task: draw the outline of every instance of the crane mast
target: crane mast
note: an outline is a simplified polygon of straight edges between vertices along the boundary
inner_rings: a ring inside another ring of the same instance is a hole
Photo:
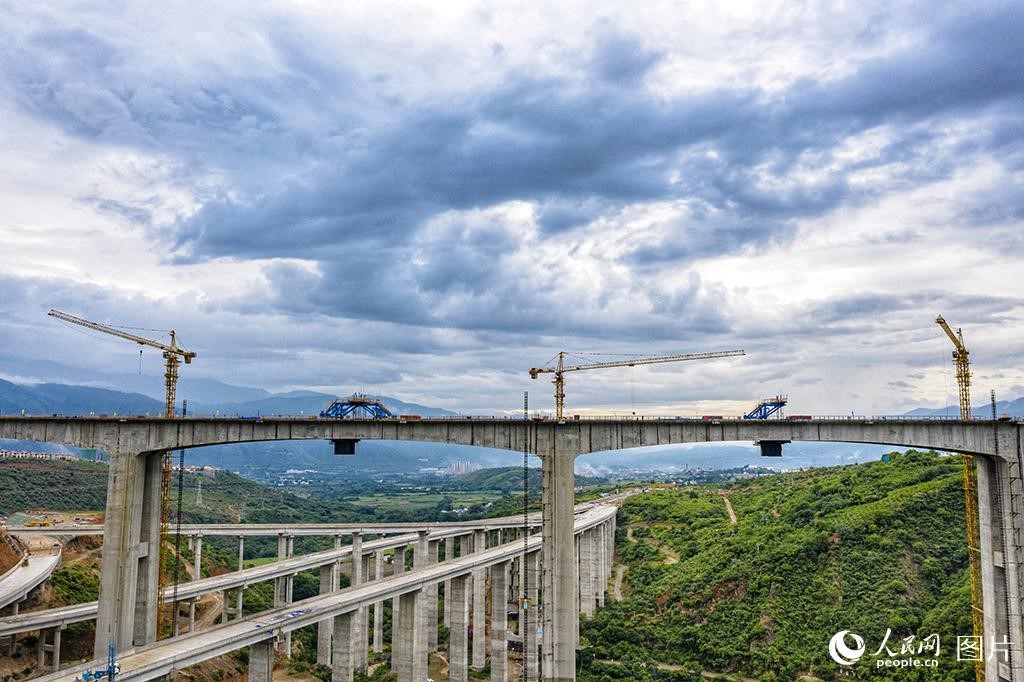
[[[745,355],[744,350],[732,350],[701,353],[643,357],[643,356],[614,361],[586,363],[575,365],[565,365],[566,351],[560,351],[557,356],[557,362],[553,367],[531,368],[529,372],[531,379],[536,379],[540,373],[554,373],[553,378],[556,413],[556,419],[561,422],[564,418],[564,405],[565,391],[564,376],[566,372],[654,364],[737,356]]]
[[[81,318],[59,311],[51,309],[47,314],[57,319],[97,331],[105,333],[142,345],[156,348],[162,350],[165,361],[165,416],[172,419],[175,415],[176,386],[179,376],[179,364],[183,359],[186,364],[190,364],[197,354],[177,346],[176,334],[174,330],[169,331],[170,343],[166,344],[129,333],[113,327]]]
[[[968,540],[969,571],[971,579],[973,628],[975,637],[982,638],[984,633],[979,523],[977,495],[977,474],[976,465],[972,457],[962,453],[964,476],[965,511]],[[962,328],[957,328],[955,333],[940,314],[935,320],[949,338],[954,347],[952,354],[959,394],[960,419],[971,420],[970,379],[969,352],[964,342]],[[985,678],[985,667],[984,660],[977,660],[975,669],[977,682],[982,682]]]

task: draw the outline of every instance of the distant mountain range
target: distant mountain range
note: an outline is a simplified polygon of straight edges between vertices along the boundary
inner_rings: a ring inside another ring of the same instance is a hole
[[[50,383],[22,385],[0,379],[0,414],[20,414],[23,410],[29,414],[63,414],[67,415],[98,414],[161,414],[164,410],[164,402],[145,395],[88,386]],[[237,415],[241,416],[280,415],[318,415],[336,396],[330,394],[307,391],[296,391],[282,394],[266,394],[254,399],[232,402],[206,403],[189,400],[188,413],[196,415]],[[407,402],[381,395],[380,400],[395,414],[417,414],[423,416],[444,416],[457,414],[451,411]]]
[[[1024,417],[1024,395],[1014,400],[1008,401],[996,401],[996,408],[997,415],[1008,415],[1014,417]],[[923,408],[917,408],[906,413],[906,416],[944,416],[957,417],[960,413],[959,406],[951,405],[944,408],[935,409]],[[972,406],[972,416],[977,419],[991,419],[991,403]]]

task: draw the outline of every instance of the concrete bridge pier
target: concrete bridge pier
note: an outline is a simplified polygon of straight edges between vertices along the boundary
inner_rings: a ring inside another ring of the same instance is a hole
[[[426,679],[427,662],[423,632],[425,627],[422,590],[418,589],[399,596],[399,628],[398,647],[393,658],[397,659],[398,668],[397,672],[398,682],[420,682]]]
[[[573,682],[575,678],[575,655],[578,619],[576,607],[577,585],[577,567],[574,537],[574,461],[577,450],[560,443],[553,432],[548,435],[547,451],[541,454],[542,469],[543,545],[544,549],[543,670],[545,682]]]
[[[249,650],[249,663],[248,682],[272,682],[272,675],[274,660],[275,639],[265,639],[250,645]]]
[[[383,601],[379,601],[374,603],[374,624],[372,644],[374,653],[381,653],[383,649]],[[383,578],[384,557],[384,550],[377,550],[375,553],[375,565],[374,572],[375,580],[379,580]]]
[[[391,671],[397,673],[399,669],[399,664],[398,655],[401,645],[401,621],[402,613],[401,609],[400,598],[397,597],[392,599],[392,638]],[[405,558],[406,546],[394,548],[393,561],[393,575],[398,575],[404,572],[405,568]]]
[[[244,536],[239,534],[238,539],[238,571],[244,570]]]
[[[426,620],[427,624],[427,652],[435,652],[438,648],[438,583],[433,583],[425,589],[427,606]],[[428,546],[426,564],[437,564],[439,544],[437,540],[430,540]]]
[[[318,622],[317,631],[317,663],[321,665],[331,665],[331,657],[332,651],[331,638],[336,626],[331,618]],[[319,594],[323,595],[335,591],[334,570],[334,563],[320,566],[319,577]]]
[[[413,652],[415,668],[414,673],[414,680],[426,679],[426,663],[429,652],[428,626],[431,621],[431,613],[436,611],[436,594],[434,600],[434,608],[432,609],[430,603],[430,589],[428,585],[419,590],[419,596],[417,600],[418,611],[415,631],[416,645]],[[429,532],[421,529],[418,533],[418,540],[414,547],[413,560],[414,569],[423,569],[430,563],[429,554]],[[436,628],[436,615],[433,619],[435,630]],[[419,672],[422,663],[422,676]],[[405,625],[403,619],[403,630]]]
[[[194,547],[193,552],[194,552],[193,575],[192,580],[195,581],[201,579],[201,565],[203,541],[203,536],[201,532],[195,535]]]
[[[279,607],[292,602],[293,598],[294,575],[288,575],[275,579],[275,589],[274,606]],[[285,533],[278,533],[278,560],[282,561],[291,557],[293,550],[293,536]],[[287,657],[291,657],[291,632],[279,633],[276,645]]]
[[[485,618],[486,600],[486,586],[487,568],[478,568],[472,572],[472,631],[473,635],[472,644],[472,667],[479,670],[484,667],[486,660]],[[486,535],[485,530],[476,530],[473,535],[473,553],[485,551]]]
[[[354,679],[355,665],[353,658],[353,650],[350,644],[354,635],[355,625],[354,612],[346,612],[336,616],[332,619],[333,643],[333,649],[331,658],[332,682],[350,682]]]
[[[449,682],[468,682],[468,638],[469,576],[459,576],[449,581],[450,591],[450,617],[449,624],[450,632],[449,655]]]
[[[1024,528],[1024,491],[1021,474],[1021,454],[1018,448],[1017,456],[1006,459],[982,457],[975,458],[977,473],[980,543],[986,662],[986,682],[1017,681],[1024,680],[1024,624],[1022,620],[1021,599],[1024,588],[1022,584],[1022,532]]]
[[[451,627],[450,613],[451,607],[451,581],[447,579],[444,583],[443,618],[443,624],[447,627]],[[444,545],[445,561],[451,561],[455,556],[455,548],[456,536],[445,538]]]
[[[366,607],[361,607],[354,613],[353,620],[354,629],[350,642],[352,662],[357,672],[365,672],[367,656],[366,635]],[[354,587],[366,582],[364,557],[362,548],[363,544],[362,532],[353,532],[352,537],[351,572],[351,584]]]
[[[105,658],[110,641],[120,650],[156,641],[161,517],[162,451],[152,451],[137,453],[109,447],[109,468],[104,541],[101,554],[102,570],[94,649],[95,658]]]
[[[595,528],[596,572],[594,578],[597,608],[605,606],[605,594],[608,577],[606,569],[606,548],[605,533],[607,524],[602,523]]]
[[[593,536],[592,531],[583,531],[577,538],[579,548],[578,552],[579,560],[579,593],[580,613],[588,618],[592,618],[594,614],[595,597],[594,592],[595,578],[592,571],[594,567]]]
[[[537,631],[539,620],[539,583],[541,578],[540,565],[540,552],[531,552],[526,558],[526,564],[524,576],[527,582],[526,595],[529,601],[529,605],[525,612],[521,610],[520,617],[524,662],[527,682],[539,680],[539,659]]]
[[[56,672],[60,667],[60,658],[61,634],[63,627],[55,627],[39,631],[39,637],[37,647],[37,665],[41,671],[44,667],[47,652],[51,654],[51,669]],[[51,642],[47,643],[47,637],[49,633]]]
[[[491,580],[491,640],[490,645],[491,675],[491,682],[508,682],[507,641],[507,594],[508,588],[509,560],[493,565],[490,570]]]

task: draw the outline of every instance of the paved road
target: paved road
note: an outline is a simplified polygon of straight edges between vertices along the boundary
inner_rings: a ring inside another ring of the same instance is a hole
[[[0,608],[21,600],[25,598],[29,592],[47,579],[59,563],[60,555],[59,551],[49,555],[30,555],[28,566],[18,565],[0,580]]]

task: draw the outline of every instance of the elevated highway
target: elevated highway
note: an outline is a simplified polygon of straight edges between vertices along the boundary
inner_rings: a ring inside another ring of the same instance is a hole
[[[359,543],[362,553],[375,553],[407,547],[419,541],[421,531],[426,531],[428,541],[434,542],[476,532],[519,531],[523,526],[523,518],[512,516],[461,522],[428,522],[419,526],[393,523],[373,524],[295,524],[276,526],[272,524],[192,524],[187,527],[196,533],[195,537],[223,535],[244,537],[267,535],[290,537],[297,535],[330,535],[336,537],[336,548],[288,558],[246,569],[239,564],[239,570],[211,577],[182,582],[177,586],[177,597],[180,602],[189,602],[207,594],[247,588],[251,585],[338,563],[352,557],[353,545],[340,545],[340,535],[358,535],[399,531],[399,534]],[[60,627],[97,618],[98,601],[85,603],[0,617],[0,637]],[[61,535],[59,525],[41,529],[34,527],[27,528],[33,533],[44,529],[50,535]],[[528,516],[528,525],[532,532],[539,523],[539,513]],[[174,597],[173,587],[166,587],[162,594],[164,602]],[[102,534],[103,526],[94,526],[91,534]],[[36,586],[48,577],[48,572],[31,586]],[[60,557],[55,556],[51,573]],[[33,588],[28,586],[21,598]],[[16,534],[18,527],[12,527],[11,532]]]
[[[248,524],[244,523],[226,524],[216,523],[182,524],[180,533],[184,536],[254,537],[287,535],[292,536],[318,537],[353,534],[395,534],[414,533],[420,530],[445,530],[449,531],[482,529],[494,530],[522,523],[522,516],[443,522],[426,522],[418,524],[402,523],[285,523],[278,524],[264,523]],[[19,536],[101,536],[105,533],[103,524],[57,524],[45,527],[13,525],[5,527],[8,533]],[[540,525],[541,514],[535,513],[529,516],[529,524]]]
[[[20,563],[16,565],[0,578],[0,608],[17,603],[25,599],[28,593],[47,580],[60,561],[60,551],[52,554],[31,554],[26,557],[27,565]]]
[[[518,573],[535,568],[543,540],[535,536],[485,549],[479,549],[462,557],[432,564],[420,553],[415,570],[301,601],[201,631],[164,640],[119,654],[119,680],[160,680],[171,673],[245,647],[250,647],[250,682],[270,682],[273,643],[281,635],[301,627],[330,621],[333,630],[331,666],[334,680],[348,682],[353,676],[359,654],[352,647],[357,612],[389,598],[398,602],[400,631],[392,657],[400,682],[425,679],[427,658],[432,648],[426,631],[437,626],[435,611],[432,622],[429,604],[430,589],[446,582],[451,585],[452,618],[449,660],[451,681],[465,682],[471,661],[468,634],[472,615],[477,636],[472,649],[487,643],[493,679],[507,679],[507,610],[511,594],[509,581],[513,561],[518,562]],[[582,608],[593,610],[610,572],[615,506],[593,505],[576,516],[573,533],[583,538],[580,559],[600,568],[592,572],[580,566],[587,579],[579,585]],[[532,666],[535,680],[538,667],[535,610],[523,616],[520,636],[526,638],[527,666]],[[483,595],[482,572],[490,570],[491,598],[489,643],[479,636],[487,600],[469,596],[468,581],[473,580],[473,593]],[[43,682],[72,681],[82,672],[101,666],[101,659],[86,665],[77,665],[42,678]],[[472,664],[480,668],[484,663],[473,650]]]
[[[883,444],[967,453],[977,459],[985,630],[1001,641],[1024,642],[1021,597],[1024,593],[1021,566],[1024,557],[1024,484],[1022,480],[1022,427],[1020,423],[948,420],[868,418],[758,421],[737,419],[707,420],[649,418],[575,419],[562,422],[483,418],[401,420],[341,420],[281,418],[245,419],[219,418],[79,418],[75,417],[0,417],[0,438],[51,442],[105,450],[111,457],[103,563],[110,568],[102,577],[96,646],[101,653],[110,639],[122,646],[140,646],[155,640],[157,589],[156,557],[159,545],[160,454],[167,450],[217,444],[277,440],[320,439],[352,443],[364,439],[406,440],[470,445],[533,453],[542,460],[543,499],[545,632],[544,656],[551,680],[566,681],[575,679],[576,559],[572,536],[574,459],[583,453],[671,444],[732,441],[817,441]],[[995,678],[1024,682],[1024,652],[1017,648]]]

